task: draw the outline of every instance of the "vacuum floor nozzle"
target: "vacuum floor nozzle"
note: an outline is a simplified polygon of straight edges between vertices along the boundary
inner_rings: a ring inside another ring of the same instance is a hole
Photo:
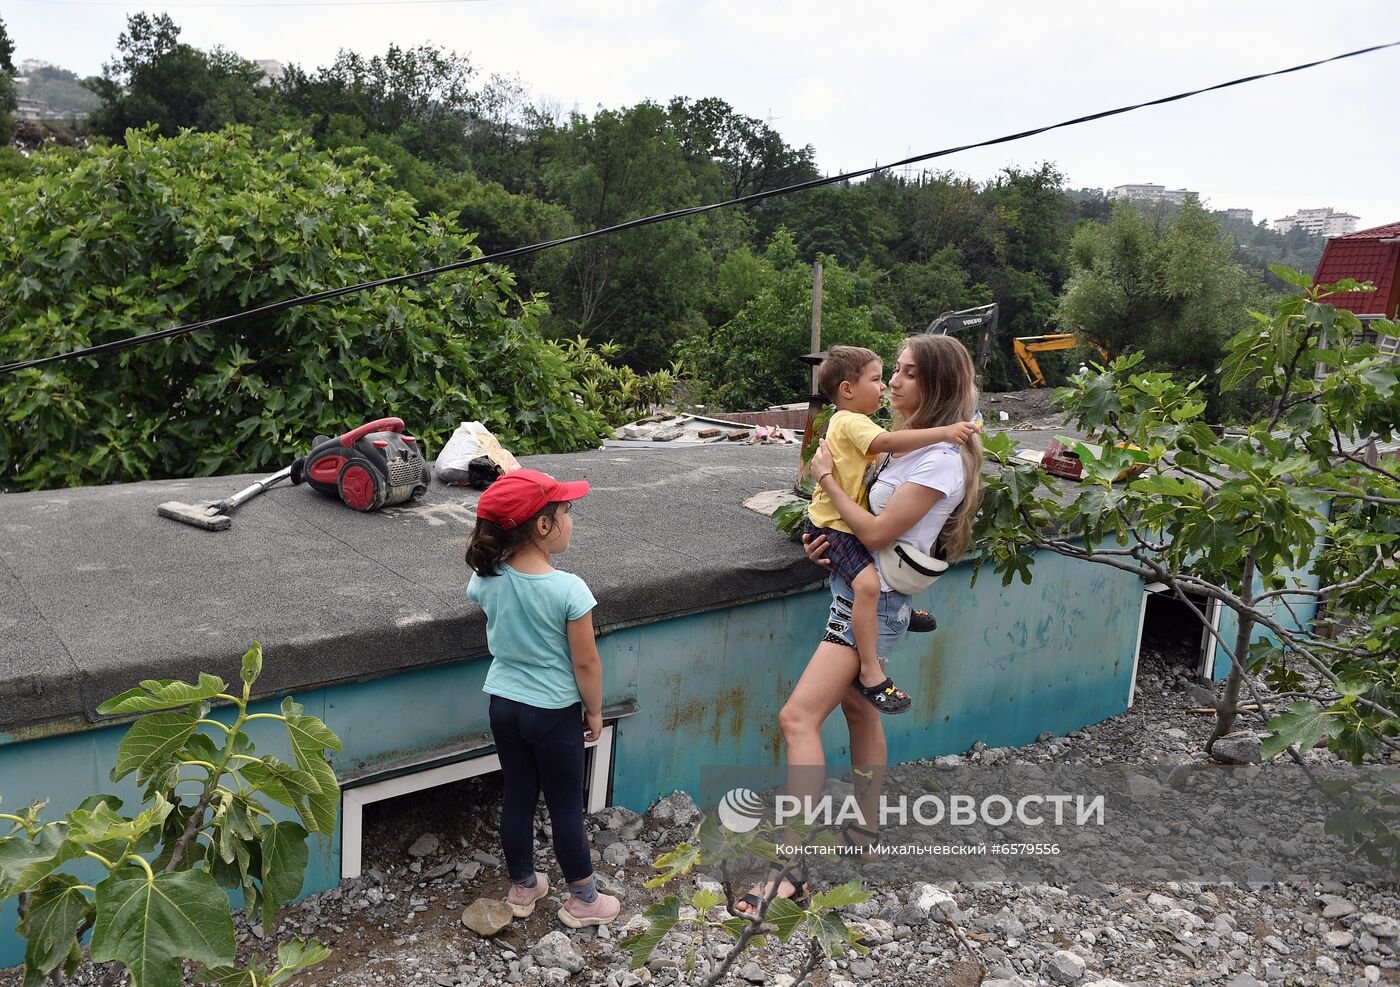
[[[158,515],[207,530],[215,531],[228,529],[231,525],[232,519],[228,514],[223,513],[223,504],[189,504],[177,501],[169,501],[158,505]]]

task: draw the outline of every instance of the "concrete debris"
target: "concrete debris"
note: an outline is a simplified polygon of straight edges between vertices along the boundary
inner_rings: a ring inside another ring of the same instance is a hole
[[[511,925],[514,917],[511,906],[501,899],[478,898],[465,908],[461,916],[461,923],[484,938],[494,936]]]
[[[431,833],[423,833],[408,848],[408,855],[419,858],[435,854],[439,847],[439,840],[437,836]]]
[[[1354,987],[1400,980],[1400,893],[1393,884],[1204,884],[1162,879],[1119,885],[1084,877],[1068,886],[936,880],[911,866],[908,879],[869,881],[870,899],[840,910],[871,951],[866,957],[849,951],[820,964],[808,982],[829,987],[970,985],[977,982],[977,958],[987,967],[984,987]],[[651,963],[633,971],[621,942],[649,926],[641,912],[670,893],[685,903],[700,886],[716,891],[720,872],[691,873],[654,890],[642,886],[654,874],[648,862],[688,838],[699,811],[685,793],[669,794],[644,815],[614,806],[585,817],[600,887],[621,897],[623,912],[604,936],[591,929],[564,931],[556,917],[560,893],[542,899],[530,918],[513,920],[503,900],[509,881],[500,864],[498,776],[469,779],[451,798],[426,793],[411,807],[366,818],[364,875],[284,908],[279,928],[251,929],[241,917],[237,923],[240,958],[270,958],[277,942],[296,936],[326,941],[334,955],[311,975],[325,987],[474,987],[566,985],[585,987],[690,987],[709,976],[703,949],[687,973],[688,941],[676,932],[661,941]],[[1164,762],[1206,763],[1203,747],[1214,721],[1186,712],[1199,701],[1188,693],[1192,670],[1145,654],[1139,669],[1137,698],[1132,711],[1080,730],[1001,752],[1011,762],[1132,765],[1145,775]],[[772,938],[732,967],[728,984],[793,987],[806,950],[801,931],[787,944]],[[536,864],[559,889],[559,869],[548,841],[537,837]],[[440,845],[421,858],[409,854],[403,835],[433,832]],[[946,754],[940,761],[954,767],[981,763],[992,749],[975,747],[964,755]],[[101,975],[85,962],[73,982],[100,983]],[[468,902],[484,921],[466,923],[477,935],[462,931]],[[18,972],[0,972],[0,987],[18,987]],[[974,957],[945,921],[946,916],[979,954]],[[610,848],[625,863],[615,866],[602,858]],[[541,805],[535,831],[549,817]]]

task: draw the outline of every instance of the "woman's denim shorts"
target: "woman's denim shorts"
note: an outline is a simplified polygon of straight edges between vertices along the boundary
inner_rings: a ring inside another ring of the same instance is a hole
[[[907,630],[911,615],[910,596],[892,591],[880,593],[877,608],[877,655],[882,662],[887,659],[894,646]],[[824,640],[856,648],[852,625],[853,589],[840,576],[833,573],[831,577],[832,600]]]

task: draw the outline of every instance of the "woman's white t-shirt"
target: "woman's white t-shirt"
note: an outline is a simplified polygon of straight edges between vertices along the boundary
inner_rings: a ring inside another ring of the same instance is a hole
[[[947,519],[962,501],[965,493],[965,474],[959,446],[949,443],[939,443],[889,460],[871,485],[869,491],[870,511],[876,515],[882,513],[898,486],[910,482],[942,492],[942,496],[929,511],[898,539],[911,544],[926,552],[930,551]],[[891,590],[881,575],[881,591]],[[879,568],[878,553],[875,553],[877,572]]]

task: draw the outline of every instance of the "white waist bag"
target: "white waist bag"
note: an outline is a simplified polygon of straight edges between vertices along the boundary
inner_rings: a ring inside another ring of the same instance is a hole
[[[880,574],[893,591],[912,596],[932,586],[949,566],[947,562],[933,557],[910,542],[897,541],[877,552]],[[881,460],[868,468],[864,478],[865,487],[867,492],[892,458],[891,454],[886,454]]]
[[[878,552],[880,574],[893,591],[912,596],[930,588],[949,567],[947,562],[929,555],[908,542],[897,541]]]

